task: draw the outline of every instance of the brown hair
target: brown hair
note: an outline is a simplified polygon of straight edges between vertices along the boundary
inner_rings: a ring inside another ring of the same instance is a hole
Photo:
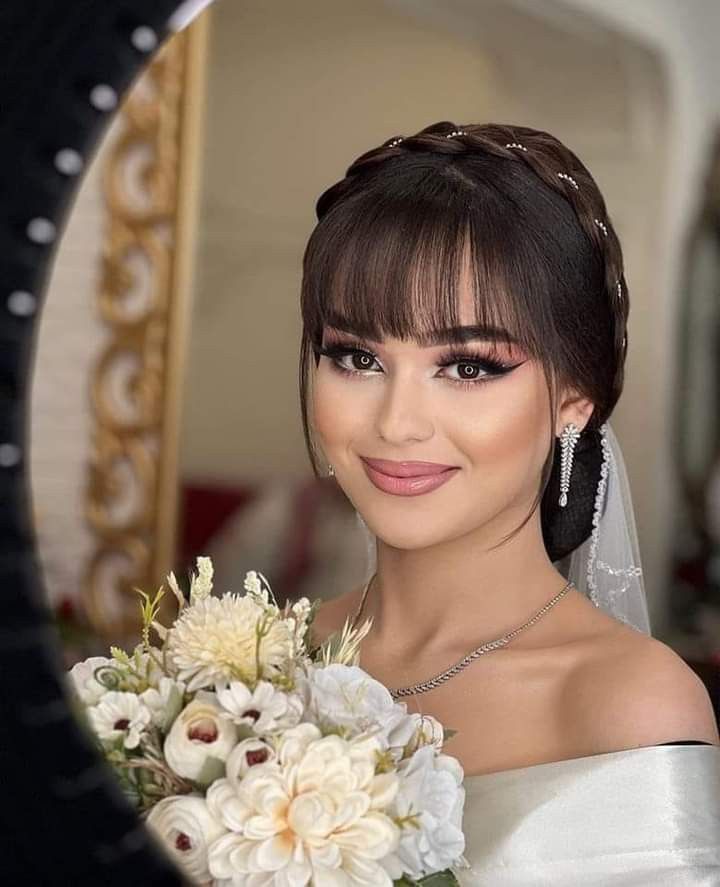
[[[591,174],[573,152],[548,133],[526,127],[500,124],[460,125],[441,120],[410,137],[396,137],[356,158],[342,179],[322,193],[316,204],[318,222],[305,249],[301,290],[302,338],[300,354],[300,396],[304,435],[314,474],[319,476],[317,456],[307,414],[312,353],[316,367],[325,323],[380,342],[386,335],[425,343],[431,330],[459,325],[457,295],[461,270],[469,249],[476,323],[494,330],[493,339],[513,341],[542,365],[548,385],[553,425],[559,389],[568,386],[592,401],[595,409],[582,434],[594,433],[610,415],[623,389],[628,303],[621,248],[601,194]],[[516,532],[529,520],[544,494],[553,468],[556,440],[553,432],[538,494],[531,510]]]

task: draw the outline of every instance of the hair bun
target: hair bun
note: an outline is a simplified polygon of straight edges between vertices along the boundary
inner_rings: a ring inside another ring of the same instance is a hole
[[[561,508],[558,503],[560,492],[560,441],[556,437],[556,450],[550,477],[541,501],[541,518],[544,543],[552,563],[562,559],[583,543],[591,535],[595,501],[603,456],[600,430],[595,428],[585,427],[575,447],[567,506]]]

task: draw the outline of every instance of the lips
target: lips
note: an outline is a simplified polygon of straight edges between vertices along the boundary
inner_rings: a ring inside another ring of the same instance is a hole
[[[419,461],[395,461],[362,457],[363,461],[373,469],[391,477],[405,478],[437,475],[456,467],[439,463]]]
[[[460,469],[456,466],[449,466],[425,462],[391,462],[387,460],[363,459],[363,466],[369,479],[375,487],[384,492],[399,496],[418,496],[436,489],[443,485],[455,475]],[[375,467],[378,464],[386,466],[394,473],[390,474]]]

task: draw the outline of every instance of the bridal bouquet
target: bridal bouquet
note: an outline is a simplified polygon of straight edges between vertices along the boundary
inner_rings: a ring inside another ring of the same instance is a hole
[[[447,733],[433,717],[410,714],[385,688],[357,666],[359,646],[371,623],[352,630],[348,625],[313,649],[309,630],[317,607],[305,598],[279,609],[263,575],[250,570],[244,579],[245,594],[212,595],[212,562],[199,557],[187,602],[172,572],[167,579],[180,608],[173,626],[165,627],[157,620],[164,587],[152,599],[142,591],[143,641],[131,653],[112,647],[110,657],[92,657],[72,667],[69,683],[82,715],[125,792],[191,882],[216,887],[395,887],[457,885],[453,867],[464,864],[464,837],[461,827],[464,800],[463,771],[457,760],[441,751]]]

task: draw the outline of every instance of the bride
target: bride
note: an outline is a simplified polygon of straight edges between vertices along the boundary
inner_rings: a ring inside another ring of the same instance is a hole
[[[370,580],[321,606],[313,627],[319,641],[349,620],[372,617],[372,627],[362,646],[360,665],[414,711],[430,714],[458,732],[444,746],[465,768],[466,885],[623,885],[720,883],[720,736],[709,696],[702,682],[673,650],[650,635],[632,508],[620,447],[608,421],[621,393],[627,345],[628,296],[620,244],[595,181],[576,155],[550,134],[521,126],[457,125],[443,121],[364,153],[317,201],[318,222],[305,251],[302,290],[301,396],[305,434],[315,473],[328,469],[356,509],[370,539]]]

